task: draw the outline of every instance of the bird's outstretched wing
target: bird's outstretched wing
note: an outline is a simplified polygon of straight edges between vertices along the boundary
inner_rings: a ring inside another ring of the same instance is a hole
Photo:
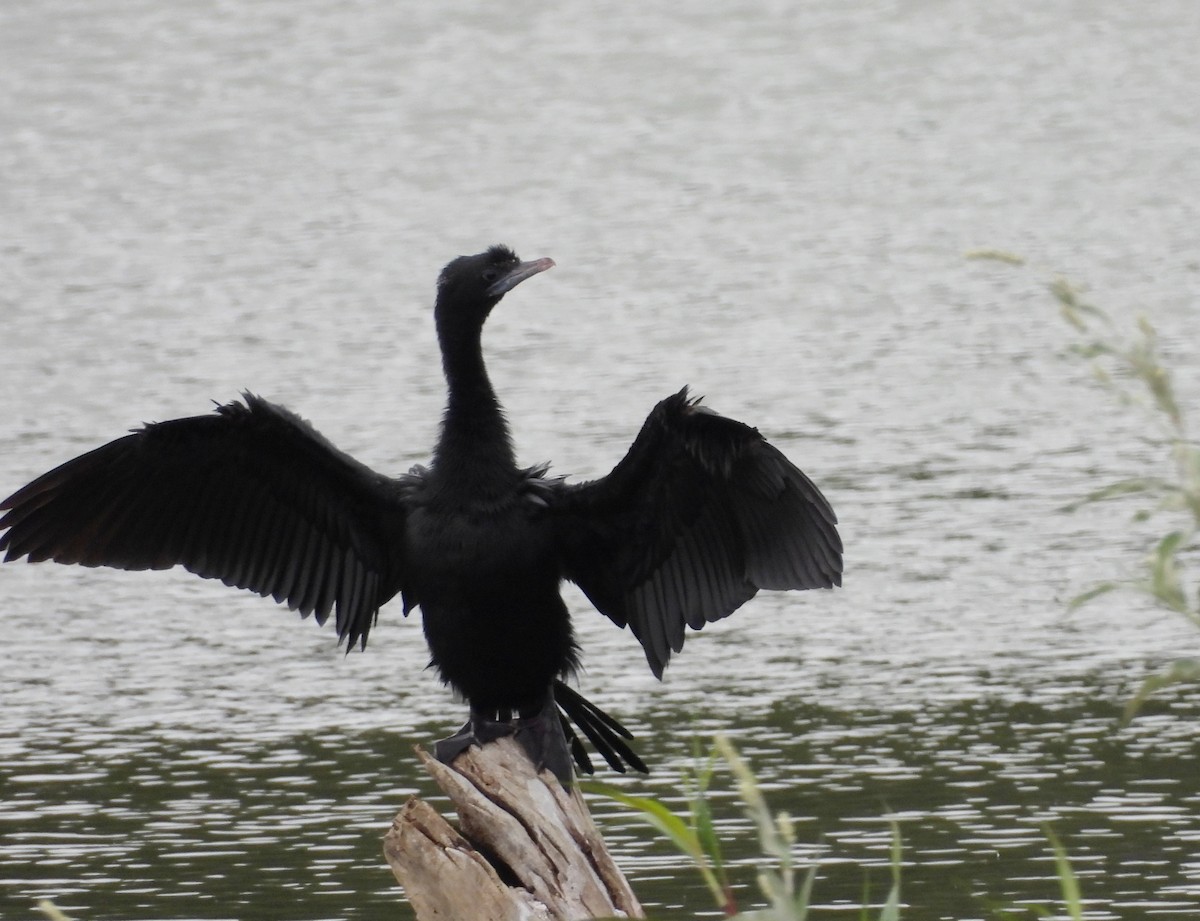
[[[652,671],[659,677],[672,652],[682,650],[685,625],[696,629],[730,614],[762,589],[830,588],[841,583],[842,547],[833,510],[816,486],[753,428],[706,409],[684,389],[656,405],[625,457],[608,476],[592,482],[560,486],[551,502],[565,577],[577,583],[596,607],[621,627],[627,624],[643,646]]]
[[[6,557],[132,570],[165,569],[178,564],[201,576],[271,596],[323,624],[334,609],[339,640],[364,645],[380,605],[398,591],[402,558],[405,482],[381,476],[335,448],[300,417],[249,392],[242,401],[219,406],[213,414],[150,424],[47,472],[2,502],[0,549]]]

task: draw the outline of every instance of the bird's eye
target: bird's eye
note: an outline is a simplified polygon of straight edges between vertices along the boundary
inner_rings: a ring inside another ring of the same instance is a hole
[[[485,283],[490,284],[496,281],[500,276],[499,270],[493,267],[485,269],[482,274],[482,279]]]

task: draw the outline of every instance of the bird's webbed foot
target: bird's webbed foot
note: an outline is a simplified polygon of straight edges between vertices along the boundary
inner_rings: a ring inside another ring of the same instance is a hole
[[[538,770],[549,769],[564,787],[568,787],[575,781],[572,756],[563,727],[563,722],[553,697],[549,695],[540,710],[533,714],[514,719],[516,740],[520,743]]]
[[[562,722],[553,698],[549,697],[539,710],[513,718],[509,711],[486,713],[472,709],[470,718],[454,735],[436,742],[433,750],[438,761],[449,764],[460,754],[472,745],[482,745],[506,736],[514,736],[539,771],[544,768],[551,770],[565,787],[574,781],[572,757],[563,731]]]
[[[473,745],[481,746],[487,743],[516,733],[518,721],[511,718],[510,713],[486,713],[472,709],[469,720],[453,735],[438,741],[434,745],[435,758],[448,765],[460,754]]]
[[[434,742],[434,754],[438,761],[448,765],[460,754],[472,745],[479,744],[474,733],[473,720],[469,719],[454,735]]]

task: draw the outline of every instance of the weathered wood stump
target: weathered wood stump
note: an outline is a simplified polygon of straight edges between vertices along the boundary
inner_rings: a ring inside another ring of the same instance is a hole
[[[403,805],[384,841],[384,855],[421,921],[573,921],[601,917],[645,917],[640,904],[606,848],[577,789],[566,791],[549,771],[536,772],[525,752],[509,737],[466,750],[448,767],[418,748],[417,752],[425,767],[454,804],[461,827],[456,830],[426,802],[415,798]]]

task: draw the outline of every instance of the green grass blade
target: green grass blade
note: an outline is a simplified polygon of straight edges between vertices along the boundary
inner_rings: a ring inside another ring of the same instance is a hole
[[[1095,598],[1119,589],[1127,587],[1121,583],[1115,582],[1105,582],[1099,584],[1084,592],[1072,598],[1068,603],[1067,610],[1072,612]]]
[[[683,820],[662,803],[652,798],[631,796],[612,786],[594,781],[583,781],[578,785],[586,792],[604,796],[634,810],[669,839],[683,853],[691,859],[720,908],[725,911],[730,908],[728,887],[714,873],[707,855],[696,832]]]
[[[1044,830],[1054,851],[1056,868],[1060,883],[1062,897],[1069,916],[1074,921],[1083,921],[1082,900],[1078,882],[1062,844],[1049,826],[1045,826]]]
[[[1183,532],[1175,531],[1163,537],[1156,546],[1152,559],[1150,586],[1150,591],[1164,606],[1181,613],[1186,613],[1188,609],[1186,598],[1180,581],[1176,560],[1176,552],[1186,536]]]
[[[697,836],[687,824],[662,803],[652,798],[632,796],[625,793],[618,788],[594,781],[585,781],[580,783],[581,788],[588,792],[604,796],[634,810],[672,841],[676,847],[694,860],[703,861],[704,853]]]
[[[715,829],[711,808],[706,797],[701,792],[691,803],[693,829],[700,846],[724,884],[725,882],[724,865],[721,850],[720,842]]]
[[[800,889],[796,896],[794,903],[794,921],[806,921],[810,910],[811,896],[819,867],[814,863],[805,873]]]
[[[1147,699],[1159,691],[1169,686],[1184,683],[1200,683],[1200,659],[1192,658],[1175,660],[1166,669],[1159,673],[1146,678],[1136,694],[1125,706],[1120,725],[1123,728],[1131,722]]]
[[[900,921],[902,842],[898,822],[892,821],[891,872],[892,882],[887,899],[879,915],[879,921]]]
[[[767,853],[782,860],[787,860],[791,854],[781,840],[775,823],[754,775],[731,742],[724,735],[717,735],[715,744],[728,764],[738,784],[740,794],[748,816],[754,821],[758,828],[761,845]]]
[[[1142,493],[1162,494],[1178,489],[1175,485],[1162,478],[1156,477],[1132,477],[1112,483],[1089,493],[1082,498],[1062,507],[1062,511],[1073,512],[1090,504]]]
[[[1024,258],[1009,251],[989,248],[966,251],[965,258],[972,260],[985,260],[996,261],[1015,266],[1022,266],[1026,263]]]

